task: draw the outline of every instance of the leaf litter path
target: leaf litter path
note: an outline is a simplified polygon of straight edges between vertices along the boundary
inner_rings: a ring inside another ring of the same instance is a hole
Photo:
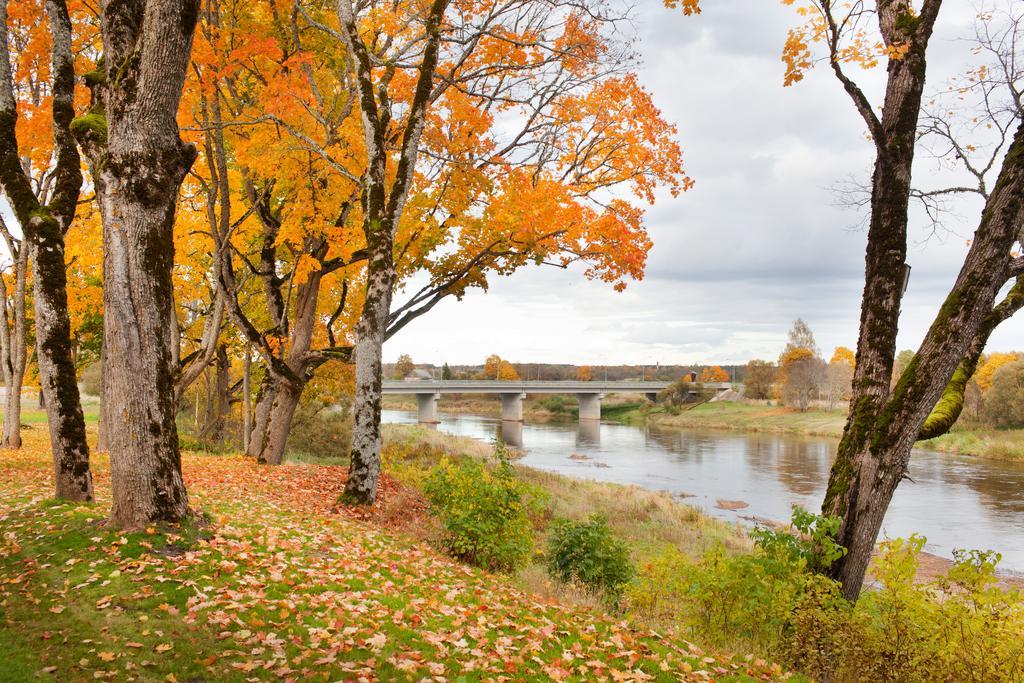
[[[397,504],[412,515],[419,512],[404,503],[399,485],[385,479],[381,503],[357,514],[332,509],[345,480],[342,467],[302,465],[262,468],[239,457],[184,454],[183,464],[193,506],[205,512],[205,521],[172,531],[155,527],[128,534],[106,528],[103,518],[109,508],[109,462],[104,455],[93,457],[98,504],[78,505],[49,501],[51,464],[45,448],[31,442],[22,452],[0,454],[0,648],[11,655],[0,661],[0,680],[21,680],[47,674],[60,681],[93,680],[237,681],[248,680],[765,680],[782,677],[780,669],[757,659],[721,657],[682,640],[671,640],[580,609],[539,600],[514,588],[508,579],[463,566],[380,524],[378,511]]]

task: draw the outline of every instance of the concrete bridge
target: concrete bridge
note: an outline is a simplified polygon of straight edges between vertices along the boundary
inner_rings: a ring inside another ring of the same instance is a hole
[[[601,416],[601,400],[605,394],[612,393],[644,394],[648,399],[653,401],[658,392],[668,387],[672,382],[658,381],[512,381],[478,380],[387,380],[383,382],[383,394],[413,394],[417,396],[419,422],[424,423],[438,423],[438,402],[442,394],[498,394],[502,402],[502,420],[522,422],[523,418],[523,399],[529,394],[575,394],[579,402],[579,420],[599,420]],[[704,383],[704,390],[720,392],[730,389],[731,383]]]

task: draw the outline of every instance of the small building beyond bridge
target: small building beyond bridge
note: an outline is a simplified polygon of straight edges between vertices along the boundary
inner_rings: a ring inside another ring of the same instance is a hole
[[[438,402],[442,394],[497,394],[502,400],[502,419],[508,421],[523,421],[523,399],[529,394],[575,394],[579,402],[579,420],[599,420],[601,416],[601,400],[605,394],[614,393],[643,394],[653,402],[658,392],[668,387],[672,382],[660,381],[508,381],[486,380],[431,380],[409,379],[383,381],[383,394],[413,394],[417,397],[419,423],[438,423]],[[718,393],[729,390],[732,385],[727,382],[702,384],[704,390]]]

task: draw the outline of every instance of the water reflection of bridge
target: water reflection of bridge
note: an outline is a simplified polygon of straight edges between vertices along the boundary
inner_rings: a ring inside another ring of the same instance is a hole
[[[497,435],[505,445],[519,449],[524,448],[523,429],[524,425],[523,421],[501,420]],[[600,445],[601,424],[599,420],[585,420],[577,422],[577,436],[576,441],[577,447],[593,447]]]

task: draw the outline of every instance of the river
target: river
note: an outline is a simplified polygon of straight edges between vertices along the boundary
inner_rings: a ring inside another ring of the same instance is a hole
[[[490,441],[498,437],[523,450],[522,464],[571,476],[627,484],[667,491],[717,518],[748,525],[759,519],[788,521],[792,504],[815,510],[819,508],[837,441],[829,439],[776,434],[647,427],[608,423],[577,424],[573,422],[502,423],[500,419],[472,414],[441,414],[440,431]],[[915,532],[927,537],[926,551],[949,558],[955,548],[991,549],[1002,553],[1001,569],[1024,573],[1024,465],[917,449],[912,459],[908,477],[898,488],[883,524],[883,536],[904,537]],[[415,411],[384,410],[383,422],[416,423]],[[718,507],[718,500],[747,502],[748,507],[732,511]]]

